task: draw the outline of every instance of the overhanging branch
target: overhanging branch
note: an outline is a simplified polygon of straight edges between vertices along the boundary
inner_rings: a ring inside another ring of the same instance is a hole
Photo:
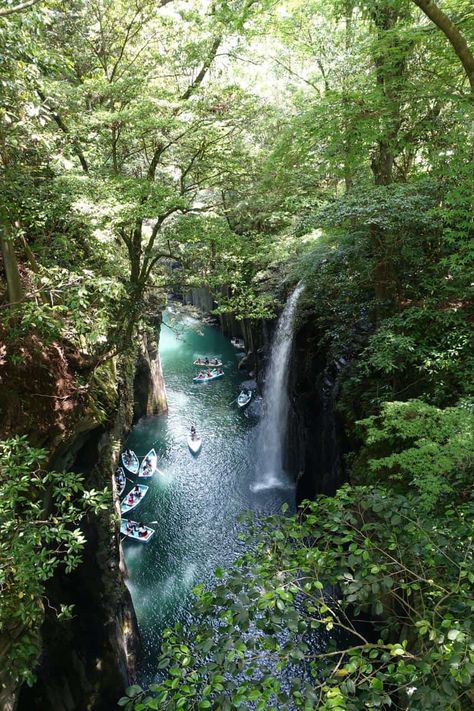
[[[0,9],[0,17],[8,16],[15,13],[20,12],[29,8],[41,1],[42,0],[28,0],[28,1],[12,7]]]
[[[423,12],[444,34],[450,43],[453,49],[460,61],[464,69],[470,84],[471,90],[474,94],[474,55],[470,49],[465,38],[451,19],[431,0],[412,0]]]

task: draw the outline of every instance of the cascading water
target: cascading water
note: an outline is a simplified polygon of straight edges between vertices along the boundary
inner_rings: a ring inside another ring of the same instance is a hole
[[[256,480],[252,487],[253,491],[269,488],[280,487],[287,487],[289,483],[284,471],[282,461],[288,414],[288,395],[287,391],[288,375],[288,368],[294,330],[294,321],[298,299],[304,288],[304,284],[300,283],[288,300],[278,322],[271,349],[270,364],[267,373],[264,391],[264,412],[260,423],[257,444],[257,459]]]

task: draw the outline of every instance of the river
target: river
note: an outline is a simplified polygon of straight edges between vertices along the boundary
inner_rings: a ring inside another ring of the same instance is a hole
[[[126,445],[142,457],[154,446],[163,475],[154,474],[147,496],[134,513],[133,518],[153,525],[157,531],[148,545],[127,541],[123,542],[129,574],[128,585],[131,592],[143,642],[143,656],[140,664],[139,681],[144,684],[152,682],[155,677],[163,629],[179,621],[186,623],[192,615],[192,588],[200,582],[209,582],[216,567],[230,563],[242,550],[238,537],[239,526],[237,518],[241,512],[251,510],[263,513],[275,513],[285,501],[294,506],[293,488],[255,488],[256,435],[258,403],[254,400],[246,410],[240,411],[235,402],[241,383],[249,376],[238,371],[238,352],[217,328],[201,324],[186,315],[171,329],[165,322],[160,335],[160,352],[167,391],[169,410],[167,415],[142,419],[132,430]],[[209,383],[193,384],[192,379],[198,369],[192,364],[195,357],[205,355],[218,356],[223,362],[225,377]],[[189,451],[185,438],[192,423],[204,438],[201,451],[195,458]]]

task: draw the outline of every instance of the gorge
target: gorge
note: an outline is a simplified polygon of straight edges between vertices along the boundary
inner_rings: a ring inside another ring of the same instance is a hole
[[[472,315],[473,115],[474,19],[470,0],[73,0],[3,0],[0,14],[0,710],[12,711],[198,710],[235,711],[396,709],[462,711],[474,705],[472,495],[474,445]],[[120,497],[115,474],[125,447],[135,451],[141,462],[154,447],[158,464],[131,514],[152,529],[152,538],[131,540],[119,508],[139,479],[129,470]],[[193,382],[205,357],[218,357],[223,371]],[[193,425],[202,437],[200,452],[192,454],[186,440]],[[236,402],[242,388],[251,399]]]

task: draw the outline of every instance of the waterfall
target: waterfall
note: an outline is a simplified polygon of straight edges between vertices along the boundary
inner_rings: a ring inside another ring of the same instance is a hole
[[[287,389],[289,360],[293,338],[294,320],[299,297],[305,286],[301,282],[288,300],[278,322],[271,349],[270,362],[267,372],[264,390],[264,410],[257,438],[257,461],[256,482],[251,488],[255,491],[268,488],[288,486],[288,480],[283,469],[282,462],[289,406]]]

